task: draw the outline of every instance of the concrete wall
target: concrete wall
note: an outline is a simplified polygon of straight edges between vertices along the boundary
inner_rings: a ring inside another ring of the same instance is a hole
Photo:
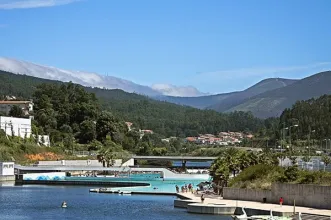
[[[99,167],[103,167],[103,164],[99,162],[97,161],[99,160],[60,160],[58,161],[40,161],[38,162],[38,166],[84,166]],[[115,160],[115,162],[114,166],[121,166],[122,162],[121,158],[117,160]]]
[[[14,175],[8,176],[1,176],[0,174],[0,182],[9,182],[15,181],[15,176]],[[0,186],[1,187],[2,186],[6,186],[6,183],[1,183]],[[12,185],[10,182],[10,186]]]
[[[134,166],[134,159],[132,158],[122,164],[121,166],[124,167]]]
[[[224,188],[223,191],[223,198],[225,199],[238,200],[251,201],[255,201],[262,202],[263,200],[263,198],[267,198],[267,202],[271,202],[270,201],[272,197],[272,192],[267,190],[255,190],[251,189],[231,188]]]
[[[267,203],[278,203],[281,196],[284,200],[284,205],[293,205],[295,199],[295,204],[298,206],[327,209],[331,209],[331,186],[324,186],[301,184],[290,184],[274,183],[270,191],[266,190],[238,189],[240,188],[224,188],[223,193],[223,199],[240,200],[253,201],[262,202],[263,198],[267,198]]]
[[[0,176],[13,176],[14,174],[14,162],[0,162]]]

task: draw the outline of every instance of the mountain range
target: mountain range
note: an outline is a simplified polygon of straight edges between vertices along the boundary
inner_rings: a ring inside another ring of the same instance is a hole
[[[183,105],[204,109],[210,109],[222,112],[228,112],[239,111],[252,112],[254,116],[261,118],[276,117],[280,116],[284,109],[290,107],[298,101],[318,97],[327,94],[331,94],[331,71],[326,71],[298,80],[291,79],[273,78],[266,79],[245,90],[237,92],[214,95],[210,96],[196,97],[191,97],[187,98],[183,97],[168,97],[168,96],[160,98],[161,100]]]
[[[17,74],[26,75],[47,79],[68,82],[70,81],[74,83],[80,84],[84,86],[111,89],[120,89],[127,92],[131,93],[135,93],[145,95],[153,97],[156,96],[168,95],[177,96],[196,96],[207,95],[204,93],[202,93],[195,88],[190,86],[186,87],[180,87],[167,84],[156,84],[151,87],[137,84],[133,82],[119,78],[111,76],[99,74],[91,72],[77,71],[66,70],[54,67],[51,67],[33,63],[10,58],[0,57],[0,70],[6,71]]]
[[[127,92],[146,95],[156,100],[202,109],[208,109],[220,112],[247,111],[252,112],[254,116],[261,118],[275,117],[280,116],[284,109],[290,107],[296,102],[300,100],[305,100],[327,94],[331,94],[331,71],[321,72],[305,78],[301,79],[267,78],[242,91],[212,95],[208,95],[199,91],[195,88],[190,86],[182,87],[165,84],[157,84],[150,87],[137,84],[130,81],[110,76],[106,76],[88,72],[72,71],[65,70],[53,67],[49,67],[18,60],[6,58],[0,58],[0,70],[2,70],[17,74],[26,75],[47,79],[56,80],[66,82],[71,81],[75,83],[90,87],[113,89],[120,89]],[[179,96],[191,96],[189,97],[177,97]]]

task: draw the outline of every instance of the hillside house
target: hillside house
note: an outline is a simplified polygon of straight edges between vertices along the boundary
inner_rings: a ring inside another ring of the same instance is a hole
[[[41,145],[49,147],[50,145],[50,139],[49,135],[38,135],[38,141],[39,145]]]
[[[176,137],[168,137],[170,138],[161,139],[162,142],[168,142],[168,144],[171,140],[175,140],[178,138]]]
[[[20,107],[23,111],[24,115],[29,115],[29,112],[33,111],[33,105],[34,105],[32,101],[21,101],[12,100],[8,101],[0,101],[0,112],[3,112],[8,115],[12,107],[16,105],[16,106]]]
[[[142,130],[140,131],[144,134],[152,134],[155,133],[151,130]]]
[[[133,124],[132,122],[125,122],[126,126],[127,124],[128,131],[131,131],[133,129],[131,128]]]
[[[31,120],[30,118],[26,119],[27,118],[22,118],[8,117],[0,116],[0,129],[4,131],[8,136],[17,136],[23,138],[27,137],[30,138],[31,134]]]
[[[155,133],[151,130],[139,130],[140,135],[140,139],[146,134],[153,134]]]

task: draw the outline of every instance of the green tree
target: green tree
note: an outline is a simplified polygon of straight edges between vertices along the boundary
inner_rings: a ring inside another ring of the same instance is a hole
[[[84,120],[80,125],[80,131],[78,135],[78,139],[80,140],[80,143],[85,144],[90,142],[96,139],[96,122],[95,122],[91,120]]]
[[[331,160],[329,156],[325,155],[323,155],[321,159],[321,160],[324,164],[324,171],[325,171],[327,166],[330,164],[331,164]]]
[[[13,117],[17,117],[19,118],[24,116],[24,114],[22,108],[18,107],[20,106],[15,105],[13,106],[12,107],[9,112],[9,116]]]
[[[154,156],[165,156],[167,152],[167,149],[165,148],[160,148],[156,147],[155,149],[154,147],[152,151]]]
[[[96,129],[97,139],[101,141],[102,141],[107,137],[105,136],[110,135],[113,141],[114,140],[117,138],[113,138],[117,135],[115,134],[119,133],[125,130],[125,126],[123,122],[121,122],[109,112],[105,112],[107,111],[103,112],[102,112],[96,122]]]

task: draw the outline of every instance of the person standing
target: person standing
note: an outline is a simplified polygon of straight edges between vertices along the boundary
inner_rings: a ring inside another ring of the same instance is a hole
[[[280,207],[282,207],[283,201],[283,197],[280,197],[279,202],[280,203]]]
[[[176,185],[176,192],[179,193],[179,187],[180,186]]]
[[[205,199],[204,196],[204,194],[202,194],[201,197],[201,202],[203,203]]]

